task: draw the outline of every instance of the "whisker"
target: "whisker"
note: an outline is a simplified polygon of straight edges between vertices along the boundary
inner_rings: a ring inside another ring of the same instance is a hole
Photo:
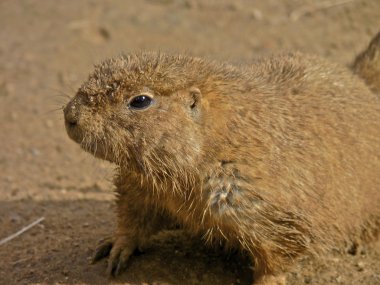
[[[64,110],[63,109],[63,107],[58,107],[60,108],[55,108],[42,113],[41,115],[46,115],[60,111]]]
[[[49,88],[50,90],[55,92],[59,94],[52,95],[56,97],[61,97],[71,100],[72,96],[72,94],[66,93],[64,90],[56,88],[57,87],[48,86],[48,90]],[[74,95],[76,92],[74,89],[73,91]]]

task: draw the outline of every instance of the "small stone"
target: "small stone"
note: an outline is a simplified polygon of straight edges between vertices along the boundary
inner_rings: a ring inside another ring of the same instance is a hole
[[[309,284],[311,284],[312,280],[313,279],[309,276],[305,276],[304,281],[304,283]]]
[[[107,28],[103,27],[99,27],[98,30],[98,34],[105,40],[109,40],[111,38],[111,34]]]
[[[12,214],[11,213],[10,220],[13,224],[14,223],[19,223],[21,220],[21,216],[16,213]]]
[[[363,271],[365,267],[365,266],[364,262],[360,261],[356,264],[356,266],[358,271]]]
[[[32,155],[37,156],[39,156],[41,154],[40,150],[36,148],[32,148],[31,151]]]
[[[253,19],[257,20],[261,20],[263,19],[263,15],[261,11],[258,9],[252,9],[250,12],[250,17]]]

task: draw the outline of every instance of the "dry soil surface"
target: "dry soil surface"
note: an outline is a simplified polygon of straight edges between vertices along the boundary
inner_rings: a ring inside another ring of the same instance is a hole
[[[321,4],[336,4],[342,0],[320,1],[277,0],[259,1],[200,1],[172,0],[130,1],[120,0],[111,1],[91,0],[73,1],[1,0],[0,8],[0,239],[8,236],[41,217],[45,220],[16,238],[0,246],[0,284],[102,284],[106,283],[137,284],[251,284],[251,265],[247,259],[237,254],[225,254],[221,250],[204,248],[201,241],[192,239],[180,231],[165,232],[158,236],[146,252],[131,258],[129,268],[119,278],[111,280],[105,276],[106,261],[90,266],[89,261],[98,240],[110,234],[114,226],[112,179],[113,166],[93,158],[68,139],[64,129],[61,108],[91,71],[93,64],[105,58],[132,51],[153,50],[180,52],[238,63],[248,63],[259,57],[291,50],[297,50],[320,55],[342,64],[349,64],[355,54],[364,48],[370,39],[380,28],[380,0],[347,1],[340,5],[325,7]],[[360,250],[356,255],[348,254],[342,256],[333,253],[318,260],[306,259],[288,275],[289,284],[380,284],[380,246],[375,244]]]

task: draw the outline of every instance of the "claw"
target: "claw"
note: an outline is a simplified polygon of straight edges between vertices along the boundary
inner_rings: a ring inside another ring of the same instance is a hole
[[[108,262],[107,271],[107,275],[111,277],[115,277],[117,276],[116,271],[117,265],[118,267],[119,255],[121,254],[116,254],[118,255],[113,257],[111,256],[109,257]]]
[[[127,267],[127,263],[130,256],[136,248],[134,241],[132,243],[124,236],[121,237],[113,238],[107,238],[101,241],[100,244],[95,251],[92,261],[93,264],[102,259],[108,257],[107,275],[111,277],[115,277],[121,274],[123,270]]]
[[[111,255],[109,258],[108,262],[109,262],[107,270],[108,275],[111,276],[115,277],[120,275],[125,268],[127,267],[127,263],[131,254],[131,250],[127,249],[128,250],[124,250],[117,252],[113,257],[111,251]]]
[[[125,270],[127,266],[127,262],[129,258],[129,255],[126,255],[125,252],[122,252],[119,257],[119,260],[116,268],[114,272],[114,276],[117,276],[121,274],[121,272]]]
[[[92,264],[93,264],[106,257],[110,255],[111,250],[113,246],[113,242],[109,241],[106,241],[98,247],[95,251],[95,252],[94,256],[92,260]]]

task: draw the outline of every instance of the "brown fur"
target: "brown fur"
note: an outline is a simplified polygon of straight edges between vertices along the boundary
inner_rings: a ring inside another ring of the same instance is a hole
[[[152,53],[142,53],[109,60],[98,66],[65,109],[66,126],[69,136],[94,155],[119,165],[116,176],[118,225],[115,235],[98,249],[95,260],[109,255],[109,274],[118,274],[135,248],[143,246],[151,236],[173,220],[181,224],[192,233],[203,238],[207,243],[242,249],[251,255],[255,265],[255,282],[262,284],[272,284],[284,281],[281,275],[297,258],[307,254],[345,247],[376,236],[379,224],[380,146],[380,101],[359,78],[348,70],[315,57],[298,54],[285,55],[260,61],[248,68],[239,68],[195,58]],[[132,97],[142,93],[152,95],[156,103],[145,110],[129,110],[127,103]]]

